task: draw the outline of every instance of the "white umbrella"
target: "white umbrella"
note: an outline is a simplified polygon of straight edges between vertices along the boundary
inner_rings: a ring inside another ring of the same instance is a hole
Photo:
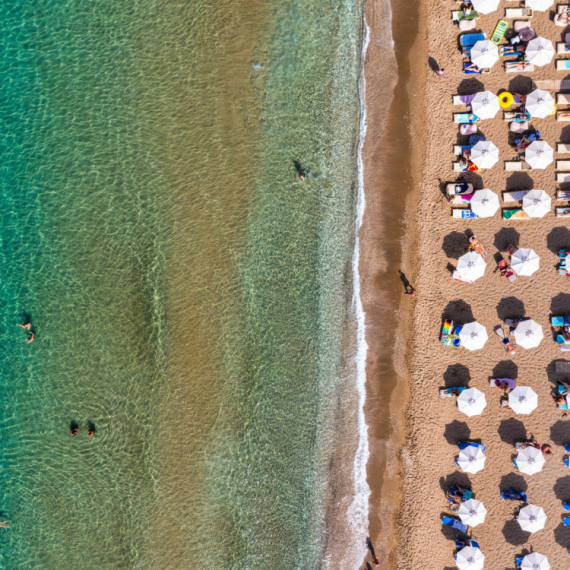
[[[475,321],[462,326],[463,327],[459,333],[460,344],[470,351],[478,350],[482,348],[488,339],[486,328]]]
[[[534,447],[527,447],[520,450],[517,455],[516,462],[519,471],[524,474],[531,475],[535,474],[541,471],[545,462],[544,456],[541,450]]]
[[[541,325],[530,319],[520,322],[517,326],[514,332],[516,343],[526,349],[537,347],[544,337],[543,331]]]
[[[483,469],[486,459],[486,457],[479,447],[468,446],[460,451],[457,463],[463,472],[475,474]]]
[[[470,417],[481,414],[483,410],[487,405],[485,396],[482,392],[475,388],[470,388],[462,392],[457,399],[457,404],[459,411]]]
[[[525,53],[527,60],[534,65],[541,66],[549,64],[552,60],[555,54],[555,50],[551,41],[539,36],[529,41]]]
[[[538,405],[537,394],[530,387],[524,386],[518,386],[510,392],[508,396],[508,404],[515,413],[523,415],[529,415]]]
[[[521,570],[550,570],[551,567],[546,556],[536,552],[532,553],[524,557],[520,566]]]
[[[497,163],[499,159],[499,149],[490,141],[479,141],[472,147],[470,158],[472,162],[482,169],[489,169]]]
[[[489,40],[479,40],[471,49],[471,62],[480,68],[491,68],[499,59],[498,46],[494,44]]]
[[[555,108],[553,98],[548,91],[537,89],[528,95],[525,105],[526,109],[532,117],[543,118],[553,113]]]
[[[476,93],[470,104],[472,112],[480,119],[489,119],[494,118],[500,107],[499,101],[498,97],[489,91],[485,91]]]
[[[533,189],[528,192],[525,195],[523,199],[523,210],[531,217],[536,218],[540,218],[550,212],[551,206],[551,199],[545,191]]]
[[[500,207],[500,203],[497,194],[488,189],[481,189],[483,190],[478,190],[474,193],[470,202],[471,210],[478,216],[476,217],[484,218],[493,216]]]
[[[475,252],[471,251],[459,258],[457,267],[457,271],[463,280],[473,282],[484,275],[486,264],[481,255]]]
[[[457,513],[463,523],[469,526],[474,527],[484,522],[487,511],[482,502],[474,499],[469,499],[461,504]]]
[[[497,10],[499,4],[499,0],[475,0],[471,2],[473,6],[476,11],[482,14],[488,14],[496,10]]]
[[[553,0],[526,0],[525,5],[530,8],[534,11],[546,11],[554,3]]]
[[[544,141],[533,141],[525,150],[525,160],[533,169],[543,169],[553,162],[553,149]]]
[[[510,264],[513,270],[520,276],[530,276],[539,269],[540,258],[533,249],[527,248],[519,248],[511,257],[511,262]]]
[[[544,528],[547,517],[543,509],[535,505],[530,504],[520,510],[518,515],[517,520],[522,530],[533,533]]]
[[[484,556],[479,548],[468,546],[458,552],[455,558],[456,560],[456,564],[459,570],[482,570],[484,567]]]

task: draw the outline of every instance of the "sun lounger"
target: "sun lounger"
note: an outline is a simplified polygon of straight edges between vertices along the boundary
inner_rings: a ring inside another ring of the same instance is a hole
[[[530,217],[527,212],[526,212],[521,208],[513,209],[503,209],[502,214],[503,219],[508,220],[523,220],[530,219]]]
[[[502,388],[502,384],[506,382],[508,390],[509,389],[514,389],[516,386],[516,382],[514,379],[504,378],[494,378],[489,380],[490,387],[497,388]]]
[[[570,200],[570,190],[558,189],[556,194],[556,198],[559,200]]]
[[[505,8],[505,18],[509,19],[520,18],[531,18],[533,14],[531,7],[526,7],[510,8]],[[504,36],[504,31],[503,34]]]
[[[479,543],[473,540],[455,540],[455,545],[457,549],[461,549],[467,546],[471,546],[475,548],[480,548],[480,547]]]
[[[564,510],[569,511],[570,511],[570,502],[564,502],[563,505]]]
[[[570,174],[565,172],[559,172],[557,173],[556,174],[556,180],[557,182],[562,184],[566,183],[570,183]]]
[[[477,116],[470,113],[454,113],[453,115],[454,123],[464,123],[471,124],[479,121],[479,118]]]
[[[570,4],[558,4],[556,13],[559,14],[561,14],[565,12],[570,8]]]
[[[469,149],[473,148],[474,145],[454,145],[453,148],[453,153],[456,155],[462,155],[465,149]]]
[[[570,144],[562,143],[558,143],[557,146],[557,153],[562,154],[566,154],[570,153]]]
[[[472,447],[480,449],[484,453],[486,449],[484,445],[479,443],[468,441],[457,442],[459,443],[457,445],[460,450],[466,449],[468,447]]]
[[[473,196],[473,194],[458,194],[451,197],[450,198],[450,205],[453,206],[469,206],[471,200]]]
[[[570,70],[570,59],[557,59],[556,62],[556,70],[563,71],[565,71]]]
[[[455,219],[476,219],[477,217],[475,213],[471,210],[467,209],[462,209],[454,208],[456,209],[452,209],[452,217]]]
[[[570,217],[570,208],[568,207],[556,207],[555,209],[555,213],[556,217]]]
[[[478,132],[478,128],[477,124],[460,124],[459,131],[460,135],[465,136],[469,136],[477,133]]]
[[[558,122],[569,122],[570,120],[570,112],[566,110],[567,111],[560,111],[556,113],[556,117]]]
[[[491,69],[487,68],[483,69],[479,68],[478,70],[467,69],[471,64],[471,62],[464,62],[463,65],[463,72],[468,75],[471,74],[487,74],[491,73]]]
[[[508,73],[522,73],[533,72],[534,70],[534,65],[529,62],[525,62],[525,66],[522,69],[518,68],[511,68],[505,67],[505,71]]]
[[[505,335],[504,331],[502,327],[499,327],[494,331],[500,339],[503,346],[508,354],[515,354],[516,352],[514,347],[508,335]]]
[[[449,526],[465,534],[467,534],[468,529],[467,525],[463,524],[460,520],[456,519],[446,516],[445,515],[442,519],[442,523],[445,525]]]
[[[557,54],[563,55],[567,54],[570,55],[570,43],[561,42],[557,42],[556,46],[557,48]]]
[[[570,374],[570,362],[566,361],[556,361],[555,364],[555,372],[558,373],[566,374]]]
[[[556,170],[561,171],[569,171],[570,169],[570,160],[556,160]]]
[[[447,184],[446,189],[446,194],[449,196],[469,194],[473,195],[473,185],[466,183],[459,182]]]
[[[531,190],[525,190],[521,191],[506,191],[502,193],[503,201],[508,202],[522,201],[526,195]]]
[[[570,94],[566,93],[557,93],[556,98],[556,104],[559,105],[570,105]]]
[[[515,160],[511,161],[504,161],[504,167],[505,171],[515,171],[532,170],[529,164],[522,160]]]
[[[564,526],[570,526],[570,517],[567,517],[563,519],[563,522]]]
[[[527,121],[521,122],[514,121],[510,122],[509,127],[510,132],[512,132],[516,134],[521,134],[525,132],[529,129],[529,122]]]
[[[466,387],[449,387],[451,388],[440,389],[440,397],[445,398],[449,398],[458,397],[451,393],[456,390],[460,393],[467,389]]]
[[[494,30],[493,34],[490,41],[496,45],[499,45],[503,38],[506,32],[508,27],[508,23],[504,20],[499,20]],[[510,17],[506,14],[510,9],[507,8],[505,11],[505,17]]]
[[[452,20],[455,22],[466,21],[464,20],[470,21],[479,19],[480,15],[477,11],[473,10],[466,16],[464,10],[453,10],[452,13]]]
[[[502,499],[505,500],[522,501],[520,502],[526,503],[527,501],[527,497],[526,493],[520,491],[510,490],[502,493],[501,494]]]
[[[479,41],[486,39],[486,33],[472,33],[470,34],[463,34],[459,39],[461,47],[471,47],[475,45]]]

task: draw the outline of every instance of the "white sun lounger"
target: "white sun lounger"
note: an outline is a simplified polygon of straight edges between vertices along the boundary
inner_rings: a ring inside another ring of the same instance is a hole
[[[453,162],[453,171],[456,172],[464,172],[461,168],[461,166],[459,162]]]
[[[516,171],[531,170],[531,167],[526,162],[521,160],[515,161],[504,161],[504,167],[505,171]]]
[[[561,54],[561,55],[565,54],[569,54],[570,56],[570,43],[561,42],[557,42],[556,47],[557,45],[557,54]]]
[[[570,217],[570,208],[566,207],[556,207],[555,210],[556,217]]]
[[[558,143],[557,146],[557,153],[562,154],[566,154],[570,153],[570,144],[562,143]]]
[[[466,115],[468,115],[471,113],[454,113],[453,115],[454,123],[462,124],[460,123],[469,124],[474,124],[474,122],[469,122],[471,121],[466,120]]]
[[[451,210],[452,212],[452,217],[456,219],[474,219],[478,217],[472,211],[472,210],[467,209],[463,209],[455,208]]]
[[[570,59],[557,59],[556,62],[556,70],[561,71],[566,71],[570,70]]]
[[[523,122],[519,122],[511,121],[509,127],[509,131],[517,134],[521,134],[523,133],[529,129],[529,122],[527,121]]]
[[[570,183],[570,172],[557,172],[556,175],[556,181],[559,183]]]
[[[460,183],[450,183],[446,185],[446,193],[448,196],[452,196],[457,195],[461,196],[461,194],[456,194],[456,188]],[[468,183],[467,186],[468,186],[467,190],[464,194],[472,194],[473,192],[473,185]]]
[[[533,15],[532,8],[524,6],[526,7],[512,8],[505,8],[505,19],[524,18],[531,18]]]
[[[570,6],[570,4],[558,4],[557,7],[557,13],[560,14],[564,13]]]
[[[523,191],[506,191],[502,193],[502,197],[504,202],[515,202],[522,201],[524,197],[531,190],[525,190]]]
[[[556,98],[556,104],[559,105],[570,105],[570,93],[557,93]]]
[[[556,170],[561,171],[570,171],[570,160],[556,160]]]
[[[568,111],[560,111],[562,112],[557,112],[556,117],[557,121],[562,122],[569,122],[570,120],[570,116]]]
[[[556,195],[556,199],[559,200],[570,200],[570,191],[566,190],[558,189]]]

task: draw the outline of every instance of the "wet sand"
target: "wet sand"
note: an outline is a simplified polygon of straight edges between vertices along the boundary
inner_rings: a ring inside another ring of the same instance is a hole
[[[369,532],[382,568],[396,568],[395,551],[402,495],[403,473],[400,457],[400,450],[405,441],[409,376],[405,359],[414,298],[404,296],[404,285],[397,271],[402,270],[413,285],[415,277],[415,265],[409,261],[415,247],[412,224],[415,217],[414,190],[419,184],[419,171],[412,166],[418,162],[423,125],[410,121],[410,117],[417,116],[422,100],[423,84],[417,78],[422,76],[423,62],[416,57],[422,47],[419,35],[419,5],[396,0],[390,5],[378,2],[366,4],[366,15],[371,31],[371,40],[365,65],[368,127],[364,152],[366,207],[361,234],[361,261],[362,297],[366,318],[366,339],[368,344],[366,417],[369,428],[370,457],[367,473],[371,491]],[[385,40],[391,33],[394,38],[393,47]],[[372,559],[369,553],[362,568]]]

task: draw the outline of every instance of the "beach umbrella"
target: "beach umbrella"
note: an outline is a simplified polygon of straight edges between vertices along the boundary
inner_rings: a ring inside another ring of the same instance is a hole
[[[523,199],[523,209],[530,217],[541,218],[549,212],[551,208],[551,199],[544,190],[537,190],[533,189],[526,193]]]
[[[527,60],[534,65],[541,66],[549,64],[552,60],[555,54],[555,50],[551,41],[540,36],[531,40],[528,44],[525,53]]]
[[[541,471],[545,462],[544,456],[541,450],[534,447],[527,447],[520,450],[517,455],[516,464],[520,472],[529,475],[535,474]]]
[[[490,141],[478,141],[472,148],[470,158],[472,162],[482,169],[488,169],[495,165],[499,159],[499,149]]]
[[[487,511],[482,502],[474,499],[470,499],[462,503],[457,513],[463,523],[469,526],[474,527],[484,522]]]
[[[539,118],[544,118],[549,115],[553,114],[555,107],[553,98],[548,91],[537,89],[528,95],[525,105],[526,109],[532,117]]]
[[[543,169],[553,162],[553,149],[544,141],[533,141],[525,150],[525,160],[533,169]]]
[[[486,457],[482,450],[478,447],[469,446],[459,451],[457,463],[463,472],[475,474],[484,468]]]
[[[473,282],[484,275],[486,264],[481,255],[475,252],[471,251],[459,258],[457,266],[457,270],[459,274],[464,281],[469,281]]]
[[[533,533],[544,528],[547,517],[542,507],[530,504],[520,510],[518,515],[517,520],[522,530]]]
[[[518,414],[527,415],[531,413],[538,405],[537,395],[529,386],[518,386],[510,392],[508,396],[508,403],[510,408]]]
[[[514,331],[514,335],[516,343],[524,348],[528,349],[533,348],[538,346],[544,337],[543,331],[541,325],[540,325],[531,319],[528,319],[519,323]]]
[[[499,60],[498,46],[494,44],[489,40],[479,40],[471,49],[471,62],[481,69],[490,68]]]
[[[480,119],[489,119],[494,118],[496,114],[500,109],[499,100],[496,95],[489,91],[485,91],[476,93],[470,104],[473,113]]]
[[[550,570],[551,567],[546,556],[536,552],[532,553],[524,557],[520,566],[521,570]]]
[[[499,0],[472,0],[472,5],[476,11],[482,14],[488,14],[497,10],[499,4]]]
[[[527,248],[519,248],[511,257],[511,262],[510,264],[513,270],[520,276],[530,276],[539,269],[540,258],[533,249]]]
[[[530,8],[534,11],[546,11],[549,7],[553,5],[553,0],[525,0],[525,6]]]
[[[484,567],[484,556],[479,548],[468,546],[460,550],[455,557],[456,565],[459,570],[482,570]]]
[[[500,203],[497,194],[488,189],[484,189],[475,191],[470,202],[471,209],[480,218],[492,217],[500,207]]]
[[[457,404],[459,411],[470,417],[476,415],[480,415],[487,404],[485,396],[482,392],[475,388],[469,388],[460,393],[457,399]]]
[[[488,337],[485,327],[474,321],[463,326],[459,334],[460,344],[470,351],[481,349],[487,341]]]

